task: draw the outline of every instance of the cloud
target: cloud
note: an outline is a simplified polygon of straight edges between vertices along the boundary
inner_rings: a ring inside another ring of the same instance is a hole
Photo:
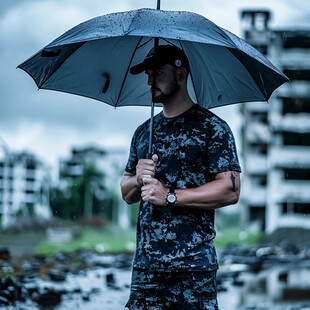
[[[111,133],[126,132],[126,124],[133,127],[132,120],[146,117],[143,109],[137,112],[133,110],[116,112],[113,108],[93,100],[76,96],[43,90],[36,91],[36,87],[30,77],[20,70],[15,69],[18,64],[68,29],[92,16],[85,8],[85,3],[80,7],[75,7],[69,1],[57,2],[53,1],[35,2],[28,1],[6,12],[0,21],[0,37],[1,47],[0,51],[1,61],[1,69],[0,73],[2,100],[0,118],[1,132],[15,133],[18,137],[23,127],[25,137],[33,131],[29,129],[39,122],[42,128],[56,126],[65,127],[92,135],[100,130]],[[50,142],[58,139],[50,137]],[[33,140],[29,140],[29,144],[33,144]],[[27,126],[30,131],[24,130]],[[13,145],[19,144],[13,141]],[[126,121],[122,120],[127,117]],[[35,126],[34,130],[39,127]]]
[[[132,134],[138,124],[142,123],[149,115],[149,109],[132,107],[116,109],[92,100],[72,95],[43,90],[37,91],[35,84],[30,77],[20,70],[15,70],[16,66],[67,30],[79,23],[96,16],[113,12],[124,11],[143,7],[156,8],[156,0],[110,1],[104,3],[102,0],[64,0],[60,1],[52,0],[43,1],[39,0],[24,0],[17,1],[1,0],[0,5],[0,89],[1,95],[0,116],[0,134],[12,148],[30,148],[51,162],[60,154],[67,152],[70,145],[91,142],[106,146],[121,146],[128,148]],[[239,13],[241,7],[265,7],[274,8],[273,25],[284,25],[301,23],[309,25],[309,6],[306,1],[272,0],[258,0],[253,4],[247,0],[230,1],[226,0],[208,1],[192,0],[189,4],[188,0],[169,0],[161,1],[161,9],[192,11],[205,16],[224,28],[236,33],[240,33],[240,26]],[[236,107],[219,112],[235,127],[236,123],[235,112],[231,113],[225,111],[237,111]]]

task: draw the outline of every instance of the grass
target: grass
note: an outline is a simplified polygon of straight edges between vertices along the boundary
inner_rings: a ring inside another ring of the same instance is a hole
[[[67,253],[71,253],[81,249],[93,250],[102,253],[108,253],[115,254],[127,252],[133,253],[135,249],[135,229],[123,230],[116,225],[109,225],[103,229],[98,229],[87,227],[81,227],[81,236],[68,243],[60,243],[60,244],[49,242],[46,238],[45,232],[26,232],[22,234],[8,235],[4,234],[0,235],[0,244],[9,244],[17,241],[25,243],[30,240],[34,239],[34,254],[41,255],[54,255],[60,252]],[[250,245],[259,243],[260,239],[263,237],[263,233],[257,233],[241,231],[235,228],[230,229],[219,230],[215,239],[215,244],[218,249],[224,248],[230,244],[237,243],[246,244]]]
[[[54,255],[60,252],[67,253],[71,253],[81,249],[92,250],[96,251],[100,253],[107,253],[116,254],[126,252],[133,252],[135,249],[135,231],[122,230],[119,228],[114,226],[110,226],[105,229],[83,228],[80,236],[69,243],[54,243],[44,240],[35,247],[34,254],[45,255]]]
[[[231,230],[226,230],[222,232],[218,232],[216,237],[214,241],[217,248],[224,248],[229,245],[238,243],[239,244],[254,245],[259,243],[261,239],[264,235],[262,232],[249,232],[233,229]]]

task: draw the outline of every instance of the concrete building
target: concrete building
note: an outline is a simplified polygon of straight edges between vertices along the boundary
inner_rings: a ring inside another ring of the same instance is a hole
[[[243,104],[241,108],[244,119],[242,130],[242,153],[244,162],[243,185],[241,200],[244,207],[243,216],[243,224],[244,228],[254,227],[271,232],[280,227],[297,227],[310,228],[310,29],[270,29],[269,24],[271,12],[262,10],[246,10],[241,13],[244,35],[244,39],[259,50],[276,66],[281,69],[292,81],[283,85],[272,95],[269,104],[260,102]]]
[[[48,167],[43,164],[36,156],[27,152],[15,153],[11,153],[5,145],[2,145],[2,149],[0,155],[0,227],[5,228],[14,223],[14,222],[18,216],[29,216],[33,215],[47,219],[51,218],[52,214],[51,213],[49,201],[50,174]]]
[[[115,206],[109,211],[112,221],[124,228],[128,228],[130,224],[130,210],[125,203],[121,200],[121,196],[119,182],[124,168],[126,164],[127,156],[126,152],[122,150],[111,150],[107,151],[95,146],[84,146],[80,147],[74,147],[71,151],[70,158],[60,160],[59,167],[59,175],[60,183],[64,186],[69,183],[82,176],[85,164],[94,164],[99,171],[103,172],[105,176],[103,179],[104,185],[109,192],[109,195],[114,195]],[[89,201],[85,201],[84,208],[85,212],[85,216],[91,216],[92,212],[91,199],[86,199]],[[100,195],[100,191],[95,188],[97,184],[93,184],[91,190],[94,195]],[[90,206],[87,209],[85,206]]]

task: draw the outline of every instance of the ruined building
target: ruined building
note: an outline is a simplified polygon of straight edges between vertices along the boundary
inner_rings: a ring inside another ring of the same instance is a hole
[[[244,119],[242,129],[242,150],[244,162],[243,187],[241,200],[244,206],[243,217],[243,224],[245,228],[254,227],[271,232],[280,227],[299,227],[310,228],[310,29],[270,29],[269,24],[271,13],[263,10],[259,11],[243,10],[241,14],[243,26],[243,36],[245,40],[259,50],[276,66],[289,77],[291,81],[281,86],[272,96],[268,104],[260,102],[244,104],[241,108]]]
[[[0,155],[0,228],[6,228],[15,222],[16,218],[20,216],[34,216],[46,219],[50,219],[52,215],[50,208],[49,199],[50,177],[49,168],[33,154],[27,152],[13,153],[6,148],[2,148]]]
[[[102,207],[103,215],[109,220],[124,228],[128,228],[130,224],[130,210],[121,199],[119,183],[126,160],[126,153],[122,150],[105,150],[97,146],[92,145],[86,146],[75,147],[71,149],[71,153],[69,158],[59,160],[59,180],[62,187],[64,188],[69,184],[82,177],[85,167],[89,165],[93,165],[94,169],[101,173],[102,173],[102,180],[93,181],[89,181],[89,192],[84,201],[84,216],[87,217],[92,216],[93,212],[93,196],[101,200],[113,196],[113,206],[106,205]],[[100,189],[100,185],[104,186],[105,190]]]

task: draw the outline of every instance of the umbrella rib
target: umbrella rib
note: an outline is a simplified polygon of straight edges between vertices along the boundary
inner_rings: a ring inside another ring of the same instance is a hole
[[[71,57],[73,53],[75,53],[79,48],[85,44],[85,42],[80,42],[82,43],[77,44],[76,48],[71,52],[70,56],[66,57],[64,57],[64,59],[57,64],[58,65],[54,67],[52,72],[47,76],[46,77],[41,83],[39,86],[39,88],[43,88],[42,87],[49,79],[59,68],[63,63],[67,61],[67,59]],[[41,50],[44,51],[44,50],[45,49]]]
[[[197,102],[198,105],[200,103],[198,102],[199,100],[196,89],[194,81],[194,78],[190,70],[189,74],[191,75],[192,83],[196,98]],[[180,45],[182,48],[182,49],[184,52],[185,54],[184,48],[181,41],[179,40],[178,40]]]
[[[136,52],[139,47],[139,45],[143,38],[143,36],[141,36],[133,52],[129,63],[125,74],[123,79],[121,87],[119,92],[118,97],[114,106],[116,108],[118,104],[122,91],[124,87],[125,82],[128,75],[129,70],[131,66],[132,62]]]
[[[238,52],[244,52],[238,49],[227,48],[227,49],[238,61],[244,68],[249,74],[252,79],[259,89],[261,93],[267,102],[270,97],[267,92],[264,86],[258,83],[258,82],[252,75],[249,71],[245,64],[237,57],[233,51],[234,50],[236,50]],[[263,84],[263,80],[261,76],[261,74],[258,70],[259,73],[260,81]],[[253,59],[253,63],[255,61],[254,57]]]
[[[139,49],[147,44],[152,40],[153,40],[153,37],[151,38],[147,41],[141,45],[136,48]]]

